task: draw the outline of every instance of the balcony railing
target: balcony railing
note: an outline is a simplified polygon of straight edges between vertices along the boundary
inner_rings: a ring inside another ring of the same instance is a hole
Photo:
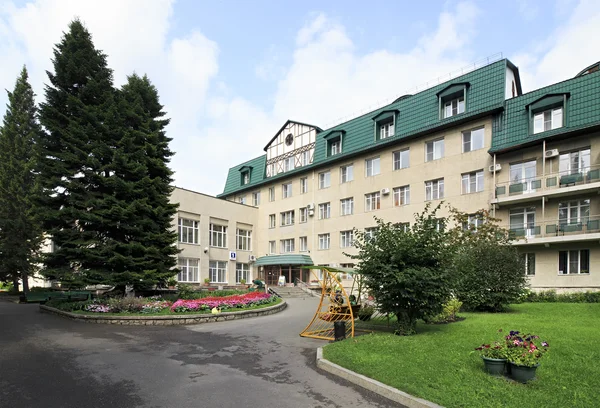
[[[596,182],[600,182],[600,165],[593,165],[580,172],[559,172],[547,174],[543,176],[527,178],[518,182],[510,181],[496,184],[495,193],[495,198],[500,198],[524,195],[544,191],[557,191],[562,188],[578,185],[582,185]]]
[[[522,226],[523,228],[513,226],[505,226],[513,239],[532,238],[543,238],[565,236],[586,234],[595,233],[600,233],[600,215],[594,215],[596,216],[581,217],[575,220],[567,220],[563,219],[553,220],[548,220],[538,223],[531,223]]]

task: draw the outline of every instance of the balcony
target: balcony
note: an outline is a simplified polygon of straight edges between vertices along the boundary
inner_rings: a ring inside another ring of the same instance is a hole
[[[600,215],[584,217],[576,221],[558,220],[549,220],[539,223],[524,225],[523,228],[507,227],[511,236],[515,240],[512,244],[517,246],[526,245],[532,245],[573,242],[594,241],[600,240]]]
[[[591,190],[596,190],[600,189],[600,165],[589,166],[584,172],[566,174],[563,172],[552,173],[542,176],[524,179],[520,182],[510,181],[496,184],[495,193],[495,198],[491,200],[491,204],[514,204],[528,202],[538,200],[544,197],[553,196],[558,197],[563,196],[576,195]]]

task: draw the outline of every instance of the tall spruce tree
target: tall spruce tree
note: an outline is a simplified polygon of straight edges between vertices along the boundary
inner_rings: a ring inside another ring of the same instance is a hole
[[[34,271],[43,234],[36,217],[40,190],[36,171],[38,156],[38,147],[42,132],[38,122],[33,90],[28,82],[28,73],[24,66],[18,78],[13,92],[8,92],[9,101],[0,132],[0,280],[11,280],[17,289],[21,278],[24,292],[28,292],[28,276]]]
[[[42,223],[44,229],[53,239],[54,251],[44,257],[44,273],[47,277],[60,280],[67,285],[108,283],[110,268],[106,263],[103,249],[106,238],[106,223],[98,211],[112,193],[111,168],[117,133],[108,126],[115,112],[112,70],[107,67],[106,55],[95,48],[90,34],[80,21],[76,20],[70,23],[68,31],[55,47],[53,61],[54,73],[48,72],[50,84],[45,89],[46,102],[41,104],[40,119],[48,134],[43,139],[40,166],[41,178],[44,189]]]

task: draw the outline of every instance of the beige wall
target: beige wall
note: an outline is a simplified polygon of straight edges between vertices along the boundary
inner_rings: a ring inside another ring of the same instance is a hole
[[[225,261],[227,265],[227,285],[235,285],[235,276],[236,262],[249,263],[249,256],[256,253],[255,233],[254,229],[256,225],[258,211],[256,207],[230,202],[206,195],[179,188],[176,188],[171,197],[171,202],[179,203],[178,215],[173,221],[173,228],[177,231],[178,219],[185,218],[199,221],[199,244],[186,244],[178,242],[178,248],[181,249],[180,258],[191,258],[200,259],[200,272],[199,281],[203,282],[209,275],[209,260]],[[210,247],[209,239],[209,226],[211,222],[227,226],[227,248]],[[252,251],[242,251],[236,249],[236,231],[238,227],[252,230]],[[229,251],[236,251],[237,261],[229,261]],[[252,265],[250,275],[253,276]]]

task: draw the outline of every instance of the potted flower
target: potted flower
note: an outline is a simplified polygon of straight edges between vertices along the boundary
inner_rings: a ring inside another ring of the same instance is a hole
[[[507,347],[505,342],[497,341],[491,344],[483,344],[474,350],[480,351],[482,359],[484,363],[484,370],[491,375],[502,375],[504,374],[507,361]]]
[[[541,341],[539,336],[528,333],[524,335],[518,331],[512,331],[506,336],[507,352],[507,356],[510,363],[511,377],[514,380],[522,383],[526,383],[535,378],[537,367],[539,367],[541,358],[548,351],[549,345],[546,341]]]
[[[242,286],[246,286],[246,280],[244,279],[240,279],[240,283]]]
[[[177,285],[177,281],[175,277],[172,277],[168,279],[167,284],[169,289],[175,289],[176,285]]]
[[[210,284],[210,278],[205,278],[204,281],[205,286],[209,286]]]

